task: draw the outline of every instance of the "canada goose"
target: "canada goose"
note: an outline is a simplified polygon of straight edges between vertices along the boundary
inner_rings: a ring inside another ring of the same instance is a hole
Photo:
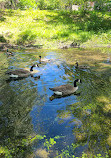
[[[84,69],[89,69],[90,67],[86,65],[79,65],[77,61],[76,64],[75,68]]]
[[[50,88],[49,89],[53,91],[55,91],[53,92],[57,95],[64,96],[69,95],[75,92],[78,88],[79,87],[75,84],[78,82],[81,83],[81,79],[76,79],[74,82],[74,86],[68,84],[59,86],[58,87]]]
[[[14,56],[14,54],[13,53],[8,51],[8,48],[6,54],[9,56]]]
[[[50,59],[44,58],[42,59],[40,55],[39,57],[39,61],[40,65],[42,61],[43,62],[46,63],[52,61]]]
[[[13,71],[6,72],[6,74],[8,74],[10,78],[20,78],[27,77],[33,74],[33,67],[39,67],[38,64],[35,64],[31,66],[30,71],[22,69],[13,70]]]

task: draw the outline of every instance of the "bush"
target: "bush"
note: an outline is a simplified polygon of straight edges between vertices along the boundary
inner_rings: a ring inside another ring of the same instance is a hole
[[[59,9],[60,7],[60,1],[58,0],[38,0],[37,5],[38,8],[42,10],[45,9],[51,10],[55,9]]]
[[[17,6],[18,6],[18,8],[22,9],[33,8],[37,8],[37,5],[35,0],[19,0],[19,2]]]
[[[0,35],[0,42],[6,42],[6,40],[4,36],[2,35]]]
[[[17,44],[23,44],[35,42],[33,41],[35,40],[37,35],[30,30],[27,30],[23,32],[19,35],[18,41],[17,39]]]

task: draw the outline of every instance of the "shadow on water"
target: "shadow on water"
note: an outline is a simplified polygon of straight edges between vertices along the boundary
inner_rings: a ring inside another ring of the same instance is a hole
[[[9,58],[3,53],[0,54],[2,61],[0,64],[0,78],[1,84],[0,89],[1,93],[0,106],[0,132],[1,156],[21,158],[28,157],[40,158],[42,157],[46,158],[51,157],[73,157],[73,155],[80,157],[83,153],[90,157],[98,154],[99,153],[103,156],[111,154],[111,144],[110,142],[111,138],[110,131],[111,99],[110,84],[111,86],[111,65],[104,62],[107,61],[107,54],[98,53],[93,51],[80,50],[78,51],[70,50],[62,52],[42,52],[31,50],[27,53],[21,52],[15,53],[14,57]],[[18,79],[9,79],[5,74],[6,71],[18,68],[29,68],[34,63],[38,62],[41,52],[43,57],[53,59],[52,62],[44,64],[40,64],[39,70],[34,77],[30,77]],[[78,84],[78,88],[77,92],[69,96],[61,97],[54,95],[52,91],[49,90],[49,87],[55,87],[66,83],[73,85],[73,81],[78,78],[82,79],[82,84]],[[86,70],[87,69],[82,70],[76,69],[74,65],[76,60],[79,60],[80,64],[85,64],[90,66],[90,69]]]

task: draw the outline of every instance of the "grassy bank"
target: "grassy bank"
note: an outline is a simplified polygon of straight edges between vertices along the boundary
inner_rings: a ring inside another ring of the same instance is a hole
[[[23,10],[25,11],[17,10],[4,10],[0,11],[0,41],[2,42],[6,42],[12,45],[34,45],[41,46],[44,48],[61,48],[67,45],[68,46],[73,42],[74,42],[81,45],[82,46],[93,46],[93,47],[98,45],[101,46],[107,46],[111,44],[111,18],[110,13],[102,13],[93,11],[91,12],[87,12],[84,16],[84,14],[80,12],[75,11],[77,12],[59,11],[35,10]]]

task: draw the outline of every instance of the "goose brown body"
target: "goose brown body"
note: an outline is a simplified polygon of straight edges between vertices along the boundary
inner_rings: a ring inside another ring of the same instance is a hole
[[[75,68],[84,69],[89,69],[90,67],[86,65],[79,65],[77,61],[76,64]]]
[[[28,70],[18,69],[19,70],[15,70],[13,71],[7,72],[7,74],[17,77],[27,77],[31,74]],[[10,77],[11,77],[11,76],[10,75]]]

